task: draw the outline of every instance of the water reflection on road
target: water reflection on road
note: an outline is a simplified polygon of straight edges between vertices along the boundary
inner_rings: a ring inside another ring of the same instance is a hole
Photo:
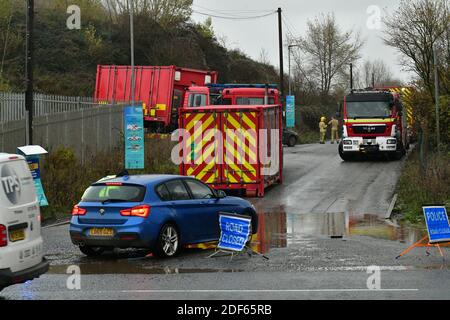
[[[345,238],[357,236],[366,236],[375,238],[401,242],[407,244],[411,244],[419,240],[426,231],[410,227],[395,221],[387,220],[383,219],[376,215],[368,214],[355,215],[342,212],[332,213],[327,213],[299,214],[287,212],[282,207],[265,212],[260,209],[258,213],[259,223],[258,233],[253,238],[253,248],[259,252],[266,253],[272,248],[283,248],[288,246],[303,238]]]

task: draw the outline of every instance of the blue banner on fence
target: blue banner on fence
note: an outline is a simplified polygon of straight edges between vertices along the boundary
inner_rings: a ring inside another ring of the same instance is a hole
[[[144,134],[143,111],[142,106],[134,107],[124,107],[125,135],[125,169],[144,169]]]
[[[290,128],[295,127],[295,96],[286,96],[286,127]]]
[[[424,206],[423,210],[428,231],[430,243],[450,242],[450,228],[449,221],[446,210],[445,206]]]
[[[40,171],[39,156],[26,156],[26,159],[30,169],[35,187],[37,198],[41,207],[44,206],[48,206],[48,201],[45,195],[44,191],[40,177]]]
[[[219,243],[217,247],[221,249],[233,251],[242,251],[249,237],[250,233],[251,217],[238,216],[229,214],[220,214],[219,221],[221,232]]]

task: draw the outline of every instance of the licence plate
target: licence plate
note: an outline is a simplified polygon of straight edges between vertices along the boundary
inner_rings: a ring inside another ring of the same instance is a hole
[[[114,236],[114,230],[110,228],[91,228],[90,231],[90,235],[93,236],[110,237]]]
[[[15,230],[10,232],[9,235],[10,241],[13,242],[20,241],[25,239],[25,230],[23,229],[19,230]]]

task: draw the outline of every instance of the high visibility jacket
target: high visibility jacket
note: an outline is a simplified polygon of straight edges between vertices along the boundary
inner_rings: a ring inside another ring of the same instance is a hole
[[[336,119],[332,119],[328,124],[330,125],[331,123],[332,130],[338,130],[339,125],[339,121]]]
[[[320,132],[326,132],[327,124],[326,126],[325,122],[320,122],[319,125]]]

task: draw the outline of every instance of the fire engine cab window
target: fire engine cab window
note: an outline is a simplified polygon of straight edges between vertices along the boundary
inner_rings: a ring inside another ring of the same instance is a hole
[[[205,106],[206,104],[206,95],[204,94],[191,94],[189,98],[189,107],[196,107]]]
[[[258,97],[238,97],[236,100],[236,104],[241,105],[263,105],[264,103],[264,98]],[[274,98],[269,98],[268,100],[268,104],[274,104]]]
[[[370,102],[347,102],[347,118],[378,118],[389,117],[391,114],[391,110],[388,102],[376,101],[372,101]]]

